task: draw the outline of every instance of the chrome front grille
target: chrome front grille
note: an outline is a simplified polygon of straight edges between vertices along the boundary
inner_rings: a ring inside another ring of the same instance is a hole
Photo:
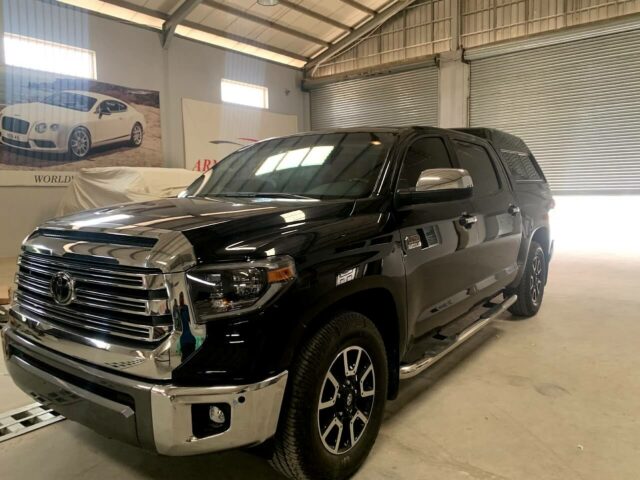
[[[84,256],[60,257],[24,252],[20,258],[18,272],[16,278],[18,286],[16,300],[19,307],[29,313],[61,328],[74,331],[93,338],[116,338],[146,342],[156,342],[167,336],[172,330],[173,324],[164,275],[158,270],[119,266],[100,262]],[[53,276],[62,271],[74,281],[74,294],[70,304],[63,305],[55,302],[50,287]]]
[[[25,134],[28,132],[30,123],[27,121],[13,117],[8,116],[4,116],[2,119],[2,129],[20,134]]]

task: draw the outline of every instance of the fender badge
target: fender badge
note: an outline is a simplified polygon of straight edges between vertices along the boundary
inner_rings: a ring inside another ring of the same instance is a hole
[[[339,273],[336,278],[336,286],[338,286],[348,282],[354,280],[356,276],[357,268],[352,268],[352,269]]]
[[[418,234],[413,234],[405,236],[404,242],[405,240],[405,245],[407,250],[411,250],[416,248],[420,248],[422,245],[420,237]]]

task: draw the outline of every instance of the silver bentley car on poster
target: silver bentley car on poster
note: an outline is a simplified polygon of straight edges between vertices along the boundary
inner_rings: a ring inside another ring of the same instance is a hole
[[[85,158],[93,147],[107,144],[127,142],[135,148],[142,144],[145,125],[144,116],[132,106],[113,97],[86,91],[63,91],[51,95],[38,102],[10,105],[0,112],[0,137],[3,144],[10,147],[30,151],[68,154],[70,158],[75,160]]]

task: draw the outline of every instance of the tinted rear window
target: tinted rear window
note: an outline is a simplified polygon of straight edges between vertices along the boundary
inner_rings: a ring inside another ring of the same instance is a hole
[[[538,181],[543,179],[535,166],[529,154],[510,151],[502,150],[501,149],[500,154],[503,159],[513,178],[517,181]]]

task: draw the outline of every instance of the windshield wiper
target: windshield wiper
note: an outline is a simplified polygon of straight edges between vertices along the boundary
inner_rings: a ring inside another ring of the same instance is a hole
[[[248,198],[283,198],[300,199],[317,200],[317,198],[296,194],[275,192],[232,192],[230,193],[219,193],[212,195],[207,195],[210,196],[233,197]]]

